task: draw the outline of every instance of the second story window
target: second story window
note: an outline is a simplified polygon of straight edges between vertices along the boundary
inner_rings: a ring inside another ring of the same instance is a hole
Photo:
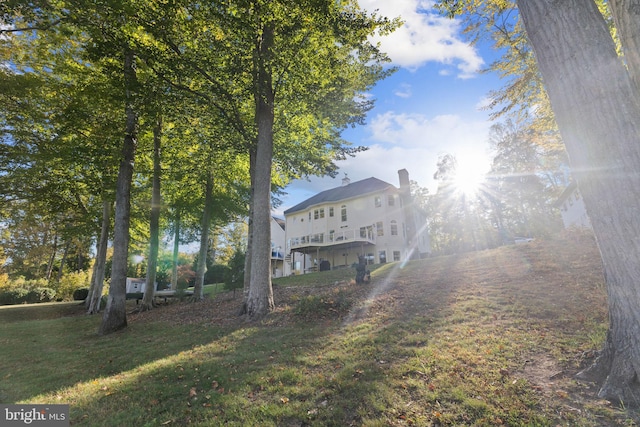
[[[334,217],[334,209],[333,207],[329,207],[329,217]]]
[[[392,219],[390,227],[390,232],[392,236],[397,236],[398,234],[398,226],[396,221]]]
[[[347,209],[346,205],[342,205],[341,208],[341,220],[342,222],[346,222],[347,220]]]
[[[389,195],[388,198],[388,205],[390,206],[394,206],[395,204],[395,195]]]
[[[379,207],[381,207],[382,203],[382,201],[381,196],[375,196],[374,200],[374,204],[376,208]]]
[[[384,236],[384,232],[383,223],[382,221],[376,223],[377,236]]]
[[[314,212],[314,219],[316,219],[316,220],[320,218],[320,219],[324,218],[325,214],[324,213],[324,208],[319,208],[321,209],[315,209]]]

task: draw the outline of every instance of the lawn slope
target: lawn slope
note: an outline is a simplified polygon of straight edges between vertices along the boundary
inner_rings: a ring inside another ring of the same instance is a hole
[[[549,241],[538,241],[486,251],[372,267],[372,283],[353,285],[354,271],[344,270],[276,280],[273,287],[277,310],[259,324],[247,324],[237,315],[241,297],[225,292],[201,303],[170,303],[150,312],[130,315],[128,329],[103,338],[95,335],[100,319],[71,313],[66,305],[60,317],[52,316],[49,308],[41,320],[33,310],[27,318],[24,307],[0,308],[1,402],[70,403],[73,425],[138,426],[148,425],[397,426],[476,425],[480,426],[575,425],[587,426],[634,425],[638,413],[597,399],[592,385],[575,381],[573,375],[593,360],[605,336],[607,315],[606,298],[600,261],[592,238],[579,234]]]

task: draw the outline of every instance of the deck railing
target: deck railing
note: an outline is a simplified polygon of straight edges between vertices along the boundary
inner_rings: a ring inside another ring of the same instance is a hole
[[[371,229],[359,230],[355,230],[351,230],[339,231],[331,233],[319,233],[302,236],[289,239],[288,244],[290,249],[313,246],[318,247],[325,247],[343,243],[354,242],[361,242],[375,244],[375,236]]]

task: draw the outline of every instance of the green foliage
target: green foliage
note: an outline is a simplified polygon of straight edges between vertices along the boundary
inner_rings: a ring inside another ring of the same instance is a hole
[[[0,305],[9,305],[25,303],[29,292],[29,290],[22,288],[14,288],[12,289],[8,289],[0,292]]]
[[[67,301],[72,300],[75,291],[81,288],[89,288],[91,276],[91,271],[80,271],[78,272],[70,272],[63,275],[59,283],[54,284],[53,286],[56,291],[57,299]]]
[[[243,287],[244,281],[244,276],[245,254],[242,250],[236,249],[229,262],[227,270],[225,275],[224,280],[225,289],[234,290]]]
[[[53,301],[56,295],[56,291],[54,289],[45,287],[30,288],[32,289],[22,288],[5,289],[0,292],[0,305],[9,305],[26,303],[29,304]]]
[[[56,292],[54,289],[46,287],[39,287],[30,290],[27,295],[26,299],[26,303],[50,302],[54,300],[56,296]]]
[[[73,293],[73,300],[78,301],[82,301],[86,299],[88,295],[89,291],[89,288],[78,288],[80,289],[76,289]]]
[[[219,264],[214,264],[206,271],[204,279],[205,284],[223,283],[228,272],[229,267],[225,265]]]

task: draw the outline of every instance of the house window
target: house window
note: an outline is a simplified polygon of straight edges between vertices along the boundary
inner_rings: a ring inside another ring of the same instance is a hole
[[[334,241],[335,230],[330,230],[329,233],[329,241],[332,242]]]
[[[396,261],[400,261],[400,251],[393,251],[393,260]]]
[[[320,218],[324,218],[325,216],[325,212],[324,208],[320,208],[319,211],[319,216]]]
[[[347,209],[346,205],[342,205],[341,208],[341,220],[342,222],[346,222],[347,220]]]
[[[377,235],[378,237],[383,236],[384,236],[383,222],[381,221],[376,223]]]
[[[382,200],[380,196],[375,196],[374,201],[375,207],[381,207],[382,203]]]
[[[308,216],[309,221],[311,221],[311,211],[309,211]]]
[[[398,234],[398,226],[396,221],[394,220],[391,221],[390,230],[391,230],[390,232],[392,236],[397,236]]]
[[[360,227],[360,237],[362,238],[366,238],[367,236],[367,232],[366,227]]]
[[[389,195],[388,198],[388,205],[390,206],[394,206],[395,204],[395,195]]]
[[[333,207],[329,207],[329,217],[334,217],[334,209]]]
[[[324,208],[319,208],[321,209],[315,209],[314,212],[314,219],[324,218]]]
[[[382,250],[384,251],[379,251],[379,262],[382,263],[386,263],[386,251]]]

